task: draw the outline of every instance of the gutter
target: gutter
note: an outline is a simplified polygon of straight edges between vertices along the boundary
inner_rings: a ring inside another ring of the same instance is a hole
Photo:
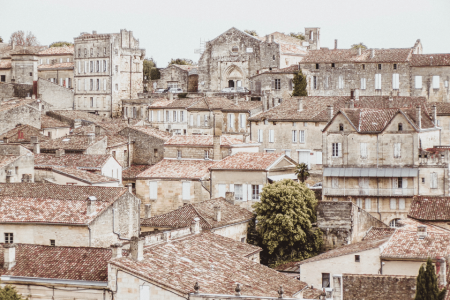
[[[103,287],[107,287],[108,283],[107,282],[95,281],[73,280],[65,279],[59,279],[41,278],[31,277],[13,276],[1,275],[0,280],[3,282],[14,281],[32,283],[39,283],[56,284],[73,285],[92,286]]]
[[[248,222],[252,220],[252,218],[246,220],[244,220],[240,222],[230,224],[218,227],[213,228],[211,231],[211,232],[215,232],[215,230],[221,229],[227,227],[237,225]]]

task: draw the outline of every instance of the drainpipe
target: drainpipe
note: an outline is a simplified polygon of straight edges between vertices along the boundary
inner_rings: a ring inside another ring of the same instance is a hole
[[[90,224],[88,224],[89,238],[89,247],[91,247],[91,231]]]
[[[111,119],[113,116],[113,81],[112,72],[113,68],[112,61],[113,50],[112,43],[110,45],[110,87],[111,99],[110,107]]]

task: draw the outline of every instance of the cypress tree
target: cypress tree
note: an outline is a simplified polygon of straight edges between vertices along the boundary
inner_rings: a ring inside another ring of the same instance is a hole
[[[426,270],[423,265],[420,267],[419,272],[417,279],[416,293],[415,300],[442,300],[445,298],[446,290],[445,288],[439,291],[435,269],[430,258],[428,258],[426,265]]]
[[[301,68],[298,73],[295,75],[293,79],[294,87],[293,91],[292,96],[308,96],[306,88],[307,88],[307,82],[305,77],[303,74]]]

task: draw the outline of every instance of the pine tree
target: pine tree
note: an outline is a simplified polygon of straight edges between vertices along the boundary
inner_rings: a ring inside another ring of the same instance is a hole
[[[0,299],[3,300],[25,300],[29,298],[24,298],[19,294],[17,292],[14,287],[10,285],[6,285],[4,288],[0,288]]]
[[[308,96],[306,88],[307,88],[307,82],[305,77],[303,74],[301,68],[298,73],[295,75],[293,79],[294,87],[293,91],[292,96]]]
[[[415,300],[442,300],[445,298],[446,290],[445,288],[439,291],[435,269],[430,258],[428,258],[425,269],[423,264],[419,269],[419,273],[417,279],[416,293]]]

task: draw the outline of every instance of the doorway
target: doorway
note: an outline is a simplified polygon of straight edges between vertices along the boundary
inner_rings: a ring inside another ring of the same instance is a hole
[[[236,87],[234,85],[234,80],[229,80],[228,83],[228,87],[232,88]]]

